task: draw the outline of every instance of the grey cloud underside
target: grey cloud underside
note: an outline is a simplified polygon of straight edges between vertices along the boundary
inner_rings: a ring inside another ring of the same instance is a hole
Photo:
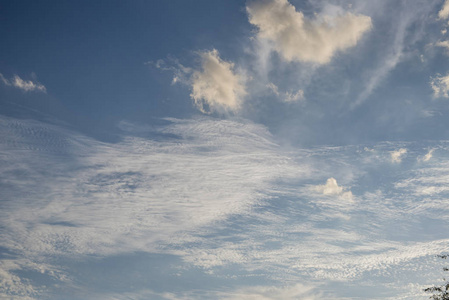
[[[238,120],[217,120],[206,118],[187,120],[168,119],[169,125],[147,129],[122,122],[123,140],[115,144],[102,143],[60,127],[38,122],[1,117],[1,135],[9,137],[0,143],[1,165],[0,184],[2,188],[0,218],[0,245],[8,254],[2,258],[0,277],[3,283],[0,295],[20,295],[44,299],[47,292],[32,273],[72,287],[79,280],[63,262],[93,255],[104,259],[137,252],[170,255],[179,259],[175,264],[181,274],[192,268],[202,270],[211,277],[226,278],[231,274],[243,278],[264,278],[267,282],[282,283],[285,289],[306,297],[307,291],[298,290],[297,284],[323,280],[345,284],[363,284],[388,277],[403,285],[408,284],[407,273],[419,270],[423,273],[415,282],[421,284],[435,276],[424,266],[436,263],[432,256],[449,250],[447,236],[433,228],[448,226],[446,215],[449,166],[439,163],[447,158],[448,144],[443,142],[432,145],[389,143],[367,146],[331,147],[286,151],[276,144],[264,126]],[[239,291],[209,290],[203,298],[211,297],[211,293],[223,299],[232,299],[236,295],[271,295],[269,290],[239,287]],[[338,179],[338,193],[325,193],[315,187],[324,187],[330,176]],[[408,148],[407,156],[399,163],[391,163],[391,151]],[[395,296],[406,291],[385,285],[385,289]],[[416,159],[429,153],[429,147],[435,149],[428,161]],[[351,201],[340,195],[343,191],[352,191]],[[125,289],[117,295],[125,295],[132,292]],[[202,299],[186,291],[187,296]],[[418,284],[414,297],[420,295]],[[161,299],[171,299],[157,292]],[[329,293],[330,287],[325,287],[322,292]],[[344,295],[333,295],[342,300]]]

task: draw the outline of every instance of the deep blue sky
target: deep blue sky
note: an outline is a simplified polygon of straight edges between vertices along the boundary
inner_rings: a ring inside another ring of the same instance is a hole
[[[449,32],[449,0],[349,1],[294,0],[202,1],[0,1],[0,299],[224,299],[305,299],[426,299],[423,288],[440,281],[442,264],[435,256],[449,251],[449,163]]]

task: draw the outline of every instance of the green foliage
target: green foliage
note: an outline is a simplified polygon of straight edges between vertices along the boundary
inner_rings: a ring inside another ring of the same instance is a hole
[[[446,283],[440,286],[435,286],[424,289],[425,293],[426,292],[434,294],[430,297],[430,299],[439,300],[449,300],[449,281],[447,281],[443,277],[443,280],[447,282]],[[449,255],[439,255],[437,256],[446,260],[449,256]],[[445,267],[442,269],[445,271],[449,271],[449,268]]]

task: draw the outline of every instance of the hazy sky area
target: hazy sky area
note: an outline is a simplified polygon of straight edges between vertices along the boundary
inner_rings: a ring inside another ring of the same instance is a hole
[[[449,263],[436,257],[449,251],[449,0],[177,0],[0,1],[0,299],[17,300],[172,300],[209,299],[236,300],[429,299],[423,288],[443,283],[443,267]]]

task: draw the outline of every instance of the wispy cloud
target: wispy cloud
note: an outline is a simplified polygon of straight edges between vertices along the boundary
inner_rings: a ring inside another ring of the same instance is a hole
[[[258,299],[263,300],[291,300],[296,299],[307,300],[322,299],[322,294],[316,290],[314,286],[299,284],[295,284],[297,285],[282,287],[278,287],[260,286],[243,288],[231,293],[226,294],[219,296],[219,299],[228,300],[254,300]]]
[[[418,157],[418,161],[422,161],[427,162],[433,157],[433,154],[436,149],[430,149],[424,156],[420,157]]]
[[[0,80],[7,86],[11,86],[22,90],[26,92],[35,91],[39,91],[45,93],[46,93],[46,87],[38,82],[34,82],[30,80],[28,81],[24,80],[17,75],[14,75],[10,80],[6,79],[0,72]]]
[[[370,29],[372,25],[370,17],[362,15],[356,15],[349,12],[335,16],[320,15],[314,20],[310,20],[304,16],[302,12],[296,11],[295,7],[286,0],[265,0],[263,1],[250,1],[247,6],[247,10],[249,17],[249,22],[258,28],[258,37],[262,39],[266,39],[272,42],[275,50],[287,61],[299,61],[312,62],[320,64],[328,63],[337,51],[343,51],[351,47],[355,46],[364,33]]]
[[[304,91],[300,89],[295,92],[290,91],[284,92],[280,92],[278,87],[274,84],[270,82],[267,86],[273,93],[283,101],[289,103],[301,101],[305,100],[304,93]]]
[[[422,168],[413,172],[406,171],[407,163],[396,166],[410,176],[399,181],[392,174],[384,174],[392,189],[372,182],[371,178],[378,176],[382,166],[379,162],[390,156],[390,149],[399,149],[398,144],[375,145],[375,154],[385,153],[376,162],[365,158],[374,154],[357,147],[326,147],[286,151],[276,143],[265,127],[247,121],[204,118],[189,120],[167,119],[168,124],[157,128],[122,123],[123,140],[115,144],[103,143],[60,127],[33,121],[2,118],[0,122],[1,135],[8,137],[0,142],[2,200],[3,208],[0,212],[0,244],[14,255],[3,267],[2,280],[12,289],[20,290],[30,297],[42,288],[23,274],[23,270],[40,270],[64,286],[71,271],[54,265],[70,257],[81,259],[89,255],[105,257],[136,252],[169,254],[179,258],[178,271],[194,267],[213,275],[226,277],[231,273],[240,278],[255,276],[278,283],[268,287],[237,285],[229,289],[196,291],[173,293],[143,291],[140,298],[138,292],[126,291],[110,297],[95,296],[90,299],[136,299],[152,297],[171,299],[200,299],[204,298],[225,299],[249,298],[283,299],[312,297],[316,292],[303,287],[317,280],[327,284],[334,282],[365,282],[374,276],[393,276],[392,266],[400,271],[416,260],[423,266],[431,256],[447,250],[447,240],[418,230],[420,218],[426,217],[445,200],[433,203],[420,199],[419,191],[407,187],[413,186],[444,187],[447,182],[447,166],[440,166],[441,171],[428,169],[428,177]],[[435,167],[433,159],[425,164],[415,164],[417,168]],[[417,234],[426,234],[426,241],[415,240]],[[397,193],[409,195],[397,199]],[[443,220],[445,213],[436,216]],[[27,262],[19,263],[26,256]]]

